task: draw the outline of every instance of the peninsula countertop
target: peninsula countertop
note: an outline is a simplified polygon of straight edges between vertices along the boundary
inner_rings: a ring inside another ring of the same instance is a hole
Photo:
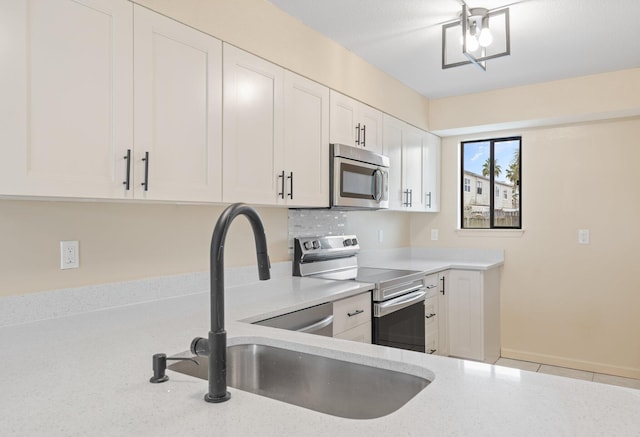
[[[152,354],[162,352],[170,355],[187,350],[193,337],[206,335],[209,324],[209,296],[206,290],[71,314],[56,318],[15,324],[0,328],[0,383],[4,390],[0,401],[3,435],[225,435],[346,435],[515,435],[607,435],[626,436],[640,435],[640,391],[449,358],[252,325],[239,320],[255,319],[367,291],[367,284],[278,276],[271,280],[227,287],[226,293],[228,344],[261,343],[417,374],[433,375],[431,384],[396,412],[377,419],[355,420],[331,416],[231,388],[231,401],[213,405],[202,400],[207,388],[206,381],[169,371],[170,380],[163,384],[150,384]]]

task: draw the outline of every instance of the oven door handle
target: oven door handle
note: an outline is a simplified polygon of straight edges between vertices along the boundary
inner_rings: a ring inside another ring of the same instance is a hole
[[[330,326],[333,322],[334,316],[330,315],[316,322],[301,328],[295,330],[298,332],[309,333],[313,333],[320,330],[325,327]]]
[[[411,293],[374,305],[374,317],[381,317],[425,300],[426,292],[422,289]]]

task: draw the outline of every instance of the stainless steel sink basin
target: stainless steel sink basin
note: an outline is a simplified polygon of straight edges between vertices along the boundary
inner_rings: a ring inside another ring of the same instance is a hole
[[[405,404],[430,383],[428,379],[406,373],[354,363],[297,351],[259,344],[241,344],[227,347],[227,376],[228,386],[313,410],[341,417],[356,419],[370,419],[383,416],[395,411]],[[206,357],[198,357],[199,366],[187,361],[179,361],[168,367],[172,370],[207,380],[207,368]]]

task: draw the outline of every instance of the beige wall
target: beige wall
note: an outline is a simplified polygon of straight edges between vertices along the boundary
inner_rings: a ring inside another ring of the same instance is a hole
[[[640,117],[615,120],[444,138],[442,153],[442,212],[436,215],[411,214],[411,235],[413,246],[505,248],[505,262],[502,279],[501,311],[503,356],[640,378],[640,284],[637,274],[637,253],[640,246],[640,203],[636,197],[639,178],[637,168],[640,161]],[[458,144],[462,140],[513,135],[522,135],[522,189],[523,233],[458,231]],[[578,229],[590,229],[591,245],[578,245]],[[430,241],[430,229],[439,229],[439,241]]]
[[[543,126],[634,116],[640,115],[640,68],[530,85],[431,101],[429,123],[431,130],[442,136],[469,134],[485,131]]]
[[[130,203],[0,200],[0,278],[0,295],[6,295],[62,288],[208,270],[210,244],[213,227],[224,206],[173,205]],[[226,240],[225,266],[251,265],[256,263],[253,237],[247,219],[239,217],[233,222]],[[272,262],[287,261],[289,257],[287,246],[287,210],[283,208],[257,208],[264,222]],[[78,240],[80,244],[80,269],[59,270],[59,244],[60,240]]]

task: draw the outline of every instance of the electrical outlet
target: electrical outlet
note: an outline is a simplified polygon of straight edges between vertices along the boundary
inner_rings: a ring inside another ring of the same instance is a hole
[[[379,230],[378,231],[378,242],[381,243],[383,242],[383,230],[381,229]]]
[[[60,267],[62,269],[66,269],[79,268],[79,241],[60,241],[60,256],[61,254]]]
[[[590,231],[587,229],[579,229],[578,232],[578,240],[579,244],[589,244],[590,242]]]
[[[437,229],[432,229],[431,232],[431,240],[434,241],[438,240],[439,236],[439,230]]]

